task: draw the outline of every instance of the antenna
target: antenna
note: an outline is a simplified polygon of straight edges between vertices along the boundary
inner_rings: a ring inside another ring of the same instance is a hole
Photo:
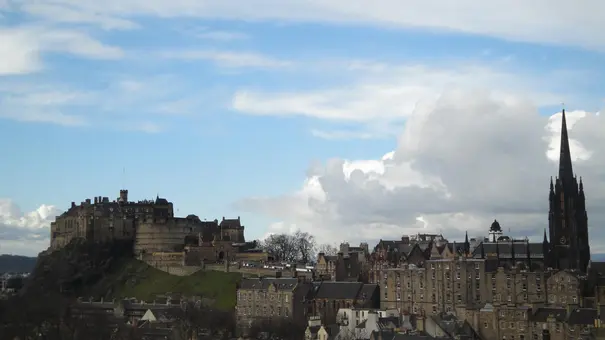
[[[563,110],[565,110],[565,103],[563,102],[561,103],[562,109]]]
[[[125,189],[125,177],[126,175],[125,170],[125,166],[123,167],[122,182],[122,187],[120,188]]]

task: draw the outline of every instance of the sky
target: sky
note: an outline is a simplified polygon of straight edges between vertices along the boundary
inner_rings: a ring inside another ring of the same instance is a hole
[[[605,175],[605,124],[599,112],[605,105],[605,20],[605,2],[594,0],[479,1],[395,0],[360,1],[270,0],[0,0],[0,155],[0,253],[34,255],[49,246],[49,223],[72,203],[96,196],[115,198],[123,187],[134,201],[162,196],[174,202],[178,215],[196,214],[204,219],[241,216],[248,240],[300,230],[314,234],[320,244],[398,239],[407,234],[439,232],[454,240],[465,235],[484,235],[495,218],[511,236],[540,238],[548,222],[548,193],[550,176],[556,176],[562,106],[567,110],[574,170],[585,184],[592,252],[605,252]]]

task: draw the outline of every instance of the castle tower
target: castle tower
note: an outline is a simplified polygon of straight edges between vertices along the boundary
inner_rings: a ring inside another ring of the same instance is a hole
[[[573,172],[566,120],[565,110],[562,110],[562,119],[559,167],[559,173],[554,184],[551,178],[549,198],[549,228],[550,248],[548,256],[549,266],[559,269],[570,269],[585,272],[590,260],[590,252],[588,238],[587,214],[585,208],[585,199],[582,180],[579,184]]]
[[[120,194],[118,200],[118,202],[123,203],[127,203],[128,201],[128,190],[122,189],[124,190],[120,190]]]

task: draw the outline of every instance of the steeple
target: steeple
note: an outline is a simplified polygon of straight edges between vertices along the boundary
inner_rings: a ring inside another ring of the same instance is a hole
[[[470,243],[468,237],[468,232],[466,232],[464,246],[464,251],[466,256],[468,256],[470,253]]]
[[[569,142],[566,120],[565,108],[562,111],[562,118],[561,137],[560,148],[559,171],[559,179],[567,186],[571,184],[573,180],[573,173],[571,156]]]

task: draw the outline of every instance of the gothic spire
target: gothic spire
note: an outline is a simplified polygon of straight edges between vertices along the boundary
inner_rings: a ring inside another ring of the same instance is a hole
[[[547,236],[546,227],[544,230],[543,242],[544,244],[548,244],[548,240]]]
[[[470,243],[468,237],[468,232],[466,232],[464,245],[464,249],[465,255],[469,255],[470,251]]]
[[[573,173],[569,141],[566,120],[565,108],[562,111],[562,116],[561,139],[560,148],[559,171],[559,179],[566,185],[572,184],[573,178]]]

